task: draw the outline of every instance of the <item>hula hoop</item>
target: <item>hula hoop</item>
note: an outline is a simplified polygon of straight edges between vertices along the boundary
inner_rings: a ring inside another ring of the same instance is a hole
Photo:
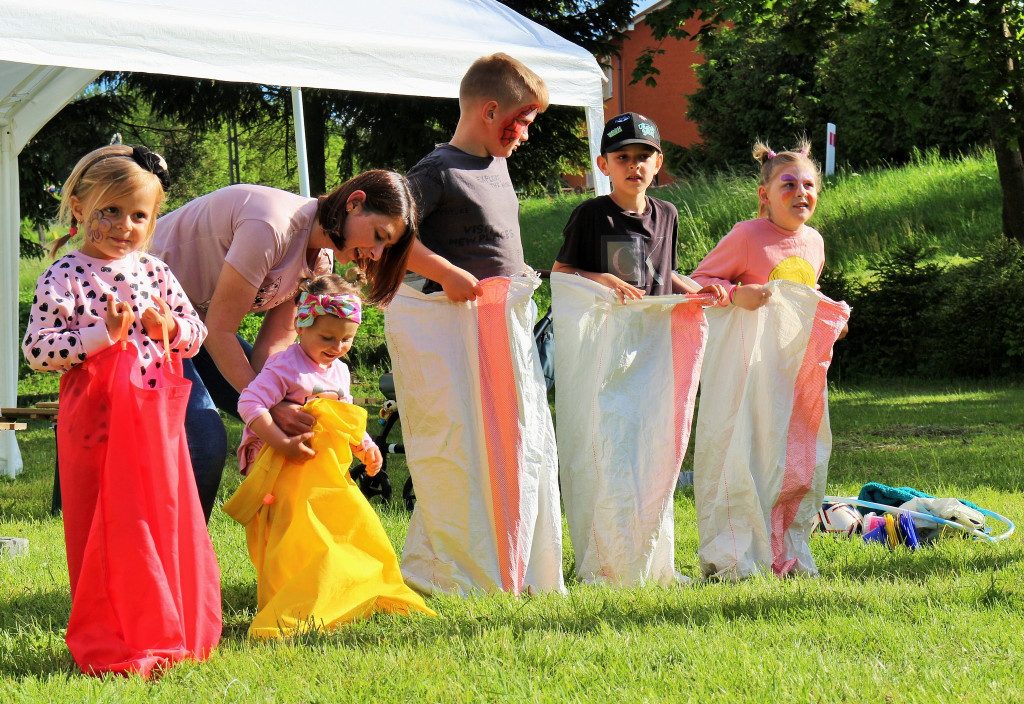
[[[824,496],[824,501],[828,503],[844,503],[859,506],[897,515],[905,515],[912,518],[926,520],[941,526],[947,527],[966,532],[974,538],[980,540],[993,543],[998,542],[1010,537],[1015,532],[1015,524],[1009,519],[994,512],[984,509],[979,509],[983,514],[1004,524],[1007,528],[1003,533],[994,536],[977,529],[973,529],[958,523],[928,514],[892,506],[861,500],[855,497]]]

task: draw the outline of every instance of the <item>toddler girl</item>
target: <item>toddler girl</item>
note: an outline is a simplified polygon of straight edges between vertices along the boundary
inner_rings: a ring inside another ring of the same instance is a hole
[[[86,673],[135,672],[143,675],[182,658],[204,659],[219,640],[221,625],[219,574],[198,501],[182,427],[189,383],[180,376],[181,357],[196,353],[207,332],[166,264],[142,251],[151,236],[169,178],[163,158],[145,148],[115,144],[95,150],[80,160],[63,186],[60,218],[71,230],[54,244],[52,255],[84,229],[80,248],[55,261],[39,278],[22,349],[31,367],[40,371],[61,371],[58,458],[72,605],[66,640],[77,665]]]
[[[738,223],[705,258],[691,276],[702,285],[721,284],[728,290],[729,307],[708,311],[709,335],[701,378],[702,395],[696,432],[694,478],[700,537],[699,560],[706,575],[736,579],[769,569],[781,576],[792,572],[817,573],[808,545],[811,523],[824,495],[831,440],[827,410],[826,375],[834,342],[842,335],[850,309],[823,296],[815,289],[825,263],[822,235],[806,224],[816,208],[820,177],[805,142],[796,150],[777,153],[760,142],[753,149],[754,158],[761,163],[758,218]]]
[[[333,399],[352,404],[349,369],[341,359],[351,348],[361,320],[361,302],[356,288],[337,275],[328,274],[306,282],[296,301],[299,307],[295,323],[298,335],[297,342],[268,360],[258,375],[239,396],[238,411],[246,426],[238,451],[239,471],[246,474],[265,443],[292,461],[301,462],[314,455],[307,443],[313,433],[289,437],[276,426],[268,410],[283,400],[303,405],[314,398]],[[382,465],[382,455],[368,434],[364,433],[358,444],[352,445],[351,452],[366,465],[368,475],[374,476]]]
[[[349,368],[339,359],[350,350],[361,320],[361,302],[355,286],[331,273],[306,282],[297,300],[297,343],[271,357],[239,398],[238,410],[247,427],[238,451],[240,469],[248,476],[223,509],[246,527],[249,552],[258,574],[258,612],[248,632],[255,638],[276,638],[300,630],[327,630],[379,610],[406,613],[414,609],[433,615],[421,598],[404,585],[393,548],[375,512],[347,473],[353,454],[366,465],[369,476],[378,473],[383,456],[365,431],[366,411],[351,404]],[[275,425],[269,410],[284,399],[298,403],[316,419],[311,432],[296,436],[288,436]]]

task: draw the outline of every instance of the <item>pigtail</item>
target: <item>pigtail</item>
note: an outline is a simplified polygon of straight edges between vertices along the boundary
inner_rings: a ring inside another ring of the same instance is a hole
[[[368,278],[364,270],[360,266],[355,265],[346,270],[344,274],[346,281],[363,289],[368,283]]]
[[[57,238],[52,244],[49,253],[50,260],[55,260],[60,250],[73,238],[74,234],[70,233]]]
[[[768,161],[776,156],[776,153],[765,143],[759,140],[754,145],[752,149],[752,155],[754,160],[764,167]]]

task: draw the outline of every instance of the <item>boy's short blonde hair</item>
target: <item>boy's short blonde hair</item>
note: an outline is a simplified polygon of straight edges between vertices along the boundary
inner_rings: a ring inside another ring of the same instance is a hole
[[[542,78],[520,61],[504,53],[497,53],[477,59],[469,68],[461,81],[459,97],[461,106],[472,100],[494,100],[504,109],[535,103],[539,104],[539,112],[546,110],[549,104],[549,93],[546,85]]]

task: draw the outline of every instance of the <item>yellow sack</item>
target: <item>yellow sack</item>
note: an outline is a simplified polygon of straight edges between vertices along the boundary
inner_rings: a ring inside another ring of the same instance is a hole
[[[316,418],[310,443],[317,456],[301,464],[291,462],[268,446],[263,447],[244,482],[222,509],[245,527],[250,555],[257,572],[258,612],[248,632],[252,638],[277,638],[299,630],[330,630],[341,624],[382,611],[406,614],[414,609],[435,616],[420,597],[404,584],[395,552],[375,512],[347,472],[352,459],[350,445],[361,442],[366,422],[366,410],[334,400],[314,399],[303,408]]]

